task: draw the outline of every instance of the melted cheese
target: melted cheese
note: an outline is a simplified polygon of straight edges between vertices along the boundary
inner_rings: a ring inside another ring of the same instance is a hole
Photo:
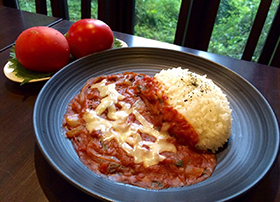
[[[106,85],[106,81],[105,79],[99,83],[92,85],[91,88],[97,88],[99,91],[102,98],[101,102],[95,110],[87,109],[83,116],[86,123],[86,127],[89,132],[100,130],[102,132],[104,141],[115,139],[119,146],[130,155],[134,157],[134,163],[142,163],[146,167],[158,164],[158,163],[166,158],[160,153],[167,151],[172,152],[176,152],[176,147],[172,144],[167,142],[168,135],[160,132],[154,129],[152,124],[147,121],[136,109],[136,107],[122,101],[125,97],[117,92],[115,88],[115,84]],[[155,137],[156,141],[154,142],[142,140],[140,133],[145,133]],[[133,114],[140,124],[134,123],[128,123],[127,119],[130,114]],[[107,115],[110,120],[105,119],[99,116],[108,108],[108,113]],[[115,105],[117,103],[121,104],[121,109],[117,111]]]

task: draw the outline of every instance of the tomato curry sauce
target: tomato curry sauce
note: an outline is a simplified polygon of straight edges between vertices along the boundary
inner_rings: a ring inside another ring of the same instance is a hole
[[[188,123],[186,119],[167,103],[167,97],[159,91],[157,81],[152,77],[142,74],[130,73],[126,73],[94,78],[90,79],[82,89],[80,93],[73,98],[69,104],[63,120],[63,126],[66,132],[66,136],[70,139],[80,159],[85,166],[97,174],[106,177],[110,180],[149,189],[161,189],[191,185],[199,182],[211,176],[217,164],[216,159],[214,154],[210,152],[197,150],[195,146],[199,138],[193,127]]]

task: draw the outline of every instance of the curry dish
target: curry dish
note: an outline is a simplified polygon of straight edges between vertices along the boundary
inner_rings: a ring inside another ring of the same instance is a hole
[[[80,159],[84,165],[98,175],[103,176],[113,181],[132,185],[149,189],[163,189],[191,185],[199,182],[211,176],[217,164],[215,155],[211,152],[199,150],[195,148],[195,144],[198,142],[199,138],[193,127],[188,123],[186,119],[166,102],[167,97],[158,91],[158,82],[152,77],[141,74],[124,72],[126,73],[99,77],[90,79],[81,90],[79,94],[72,99],[67,108],[63,121],[63,125],[66,135],[71,141]]]

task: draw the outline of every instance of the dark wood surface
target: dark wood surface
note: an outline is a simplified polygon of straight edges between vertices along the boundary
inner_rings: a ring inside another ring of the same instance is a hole
[[[40,25],[43,26],[50,26],[62,20],[63,19],[52,17],[47,17],[44,15],[26,12],[23,12],[15,9],[2,6],[0,6],[0,51],[4,50],[9,47],[12,43],[14,43],[20,33],[24,30],[31,27]]]
[[[26,202],[41,201],[99,201],[76,188],[61,176],[49,165],[36,145],[35,140],[32,120],[33,108],[38,94],[45,82],[26,84],[22,86],[7,79],[1,70],[0,77],[0,147],[0,201],[22,201]],[[230,58],[192,49],[182,47],[117,32],[114,33],[116,37],[126,42],[130,47],[134,46],[159,47],[188,52],[211,60],[225,66],[241,75],[259,90],[269,102],[278,118],[278,125],[280,117],[280,68],[276,68],[254,63]],[[48,25],[58,19],[36,14],[31,14],[37,18],[26,18],[30,13],[23,12],[12,9],[5,8],[0,6],[0,47],[7,47],[0,51],[0,66],[3,68],[9,58],[10,48],[15,39],[17,34],[24,29],[34,25]],[[268,174],[259,184],[239,198],[235,201],[280,201],[280,165],[279,156]],[[68,30],[72,23],[68,21],[64,20],[52,26],[52,27],[64,33]],[[5,34],[4,38],[1,34]]]

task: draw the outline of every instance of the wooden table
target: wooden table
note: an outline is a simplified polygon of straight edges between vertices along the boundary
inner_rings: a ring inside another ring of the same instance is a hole
[[[7,79],[1,70],[0,79],[0,104],[1,108],[0,113],[0,187],[0,201],[93,201],[93,198],[84,193],[73,186],[56,172],[46,161],[35,143],[34,133],[32,119],[34,103],[38,94],[45,82],[26,84],[22,86]],[[159,47],[183,51],[190,53],[209,59],[225,66],[241,75],[256,87],[265,97],[273,108],[279,123],[280,117],[280,69],[245,61],[238,60],[218,55],[165,43],[125,34],[114,32],[116,37],[126,42],[130,47],[134,46]],[[9,58],[9,52],[18,34],[25,29],[32,26],[41,25],[48,25],[64,33],[68,30],[72,23],[68,21],[36,14],[24,12],[0,6],[0,66],[3,68]],[[254,188],[236,201],[280,201],[280,162],[278,157],[269,174]]]
[[[14,43],[19,34],[24,30],[34,26],[50,26],[63,20],[60,18],[51,17],[47,17],[44,15],[26,12],[19,12],[18,10],[6,7],[0,6],[0,16],[1,14],[0,23],[0,52],[10,47],[11,44]]]

